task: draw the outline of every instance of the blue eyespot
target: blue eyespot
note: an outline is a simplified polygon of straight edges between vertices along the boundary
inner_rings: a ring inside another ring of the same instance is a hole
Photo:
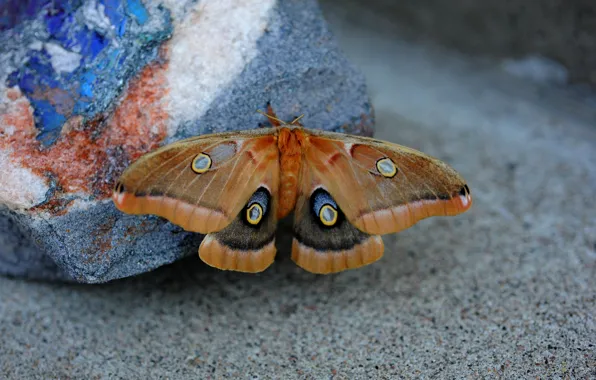
[[[316,189],[312,196],[312,205],[313,211],[317,216],[322,224],[329,227],[336,224],[339,216],[338,207],[336,203],[333,199],[330,194],[322,189]]]
[[[270,199],[269,192],[264,188],[259,188],[251,197],[248,202],[246,208],[246,221],[253,225],[258,225],[261,221],[263,217],[267,212]]]

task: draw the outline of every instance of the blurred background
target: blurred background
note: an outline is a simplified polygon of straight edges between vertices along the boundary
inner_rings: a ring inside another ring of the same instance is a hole
[[[543,67],[535,63],[533,76],[545,78],[542,71],[551,70],[553,75],[550,79],[559,83],[596,84],[596,6],[591,0],[506,1],[491,0],[483,1],[464,0],[458,1],[437,0],[403,1],[375,0],[366,2],[351,0],[342,2],[323,0],[322,4],[329,18],[338,22],[342,21],[361,26],[368,25],[384,32],[389,37],[397,37],[419,42],[434,42],[463,53],[500,60],[509,58],[527,60],[529,72],[532,64],[542,59]]]

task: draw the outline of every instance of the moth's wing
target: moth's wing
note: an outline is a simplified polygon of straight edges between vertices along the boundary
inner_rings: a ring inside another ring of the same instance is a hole
[[[276,253],[275,238],[277,223],[278,194],[279,182],[279,161],[271,160],[265,170],[265,175],[262,179],[257,189],[243,206],[233,222],[221,231],[211,233],[206,235],[199,249],[199,255],[202,260],[209,265],[219,269],[253,273],[262,271],[272,264]]]
[[[272,128],[248,132],[234,132],[208,135],[191,138],[170,144],[143,156],[126,169],[115,186],[113,200],[118,209],[129,214],[153,214],[163,217],[189,231],[203,233],[217,232],[228,226],[239,214],[249,199],[262,183],[273,162],[277,165],[279,155]],[[199,161],[195,161],[201,154],[209,156]]]
[[[341,207],[325,189],[320,174],[308,160],[302,162],[298,195],[294,215],[292,254],[292,258],[301,268],[314,273],[325,274],[339,272],[344,270],[357,268],[371,263],[379,259],[383,254],[384,246],[381,237],[363,232],[354,226],[346,217]],[[324,207],[331,207],[328,213],[336,218],[324,220],[320,218]]]
[[[468,186],[462,177],[452,168],[443,162],[413,149],[379,140],[335,133],[312,131],[308,146],[304,153],[304,160],[309,163],[314,175],[337,202],[348,220],[361,231],[371,234],[384,234],[397,232],[410,227],[422,219],[433,216],[447,216],[463,213],[471,207],[472,199]]]

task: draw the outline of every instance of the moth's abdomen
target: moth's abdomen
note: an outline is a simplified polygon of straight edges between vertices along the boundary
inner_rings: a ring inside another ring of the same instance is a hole
[[[280,128],[278,138],[278,146],[280,153],[280,179],[279,198],[278,219],[285,217],[295,208],[297,198],[299,175],[301,166],[303,146],[307,143],[307,137],[303,131],[299,129]]]
[[[299,170],[301,165],[301,154],[291,155],[284,155],[282,154],[280,158],[280,167],[281,171],[280,180],[279,199],[278,218],[280,219],[288,215],[295,207],[297,195]]]

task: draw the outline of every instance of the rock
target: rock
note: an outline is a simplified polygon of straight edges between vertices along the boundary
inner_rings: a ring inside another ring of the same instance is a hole
[[[3,45],[0,51],[0,262],[0,273],[25,277],[97,283],[145,272],[188,255],[196,255],[202,236],[186,232],[160,218],[125,215],[116,210],[110,199],[112,184],[125,167],[141,155],[166,143],[197,134],[255,128],[265,119],[255,111],[271,101],[279,116],[286,119],[303,113],[306,127],[372,135],[372,111],[362,75],[340,53],[315,1],[180,1],[98,0],[53,2],[35,1],[23,8],[17,1],[8,0],[10,18],[1,19],[0,33]]]

